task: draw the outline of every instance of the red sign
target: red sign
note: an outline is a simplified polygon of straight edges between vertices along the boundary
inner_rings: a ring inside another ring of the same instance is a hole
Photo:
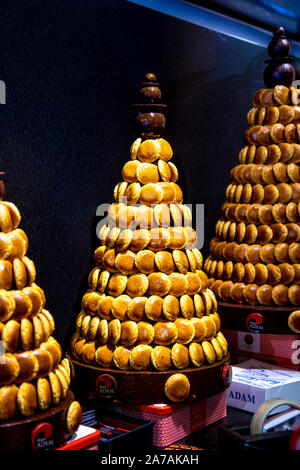
[[[52,437],[53,431],[53,427],[51,423],[45,422],[41,422],[43,423],[39,423],[32,431],[31,434],[31,443],[34,450],[49,449],[54,447],[54,441]]]
[[[117,383],[114,377],[108,374],[101,374],[101,375],[97,377],[95,385],[96,387],[96,392],[99,397],[108,399],[114,397],[116,393],[117,389]]]
[[[251,313],[251,314],[247,316],[246,323],[247,328],[252,332],[258,333],[264,331],[263,320],[263,316],[259,313]]]
[[[223,367],[221,373],[223,382],[225,386],[225,388],[228,388],[230,386],[232,379],[232,369],[230,364],[226,363]]]

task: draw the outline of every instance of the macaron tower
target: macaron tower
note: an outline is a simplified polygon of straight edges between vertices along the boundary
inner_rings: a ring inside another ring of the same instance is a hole
[[[268,47],[270,59],[264,73],[265,88],[260,88],[254,93],[252,106],[247,115],[248,127],[244,134],[245,143],[238,156],[239,163],[230,172],[231,181],[225,192],[225,201],[222,206],[220,219],[216,223],[215,236],[210,243],[210,254],[204,264],[204,269],[209,279],[209,286],[221,303],[220,309],[224,314],[222,321],[226,322],[226,328],[244,330],[249,323],[247,317],[252,312],[262,314],[252,318],[252,327],[261,332],[288,334],[292,332],[300,333],[300,314],[295,307],[300,306],[300,170],[300,91],[292,87],[292,83],[295,79],[295,71],[291,63],[293,59],[290,55],[290,44],[286,37],[284,28],[278,26]],[[230,304],[242,304],[239,309],[240,321],[234,316],[235,306]]]
[[[136,112],[135,127],[139,136],[130,147],[130,158],[122,168],[122,180],[115,187],[113,193],[115,202],[110,205],[106,222],[99,231],[100,246],[96,250],[94,256],[96,266],[90,272],[88,281],[89,287],[82,299],[82,309],[76,319],[76,331],[71,340],[70,349],[75,365],[80,366],[76,375],[81,385],[88,382],[80,374],[85,365],[90,365],[90,372],[94,372],[93,382],[101,372],[110,371],[110,384],[115,383],[116,397],[122,400],[146,403],[157,402],[167,398],[173,401],[181,401],[191,396],[212,394],[224,386],[221,376],[217,369],[223,366],[228,357],[227,342],[220,329],[220,323],[215,295],[208,287],[207,275],[202,271],[202,255],[196,247],[197,235],[192,226],[192,214],[190,208],[183,204],[183,194],[178,182],[178,170],[171,160],[173,153],[170,143],[161,137],[166,121],[164,113],[166,106],[161,103],[161,91],[154,74],[146,74],[139,95],[140,103],[133,106]],[[98,389],[92,385],[90,391],[92,395]],[[205,378],[208,374],[212,378],[210,383]]]
[[[46,422],[48,441],[52,447],[65,443],[65,433],[74,434],[81,420],[81,407],[69,390],[71,378],[71,364],[68,359],[62,357],[62,349],[53,336],[55,325],[53,316],[45,307],[45,293],[36,283],[36,270],[34,262],[27,256],[28,239],[24,231],[19,226],[21,219],[20,211],[13,203],[2,200],[4,195],[4,185],[1,180],[0,185],[0,305],[0,450],[37,448],[36,440],[42,437],[43,429],[38,428],[40,421]]]

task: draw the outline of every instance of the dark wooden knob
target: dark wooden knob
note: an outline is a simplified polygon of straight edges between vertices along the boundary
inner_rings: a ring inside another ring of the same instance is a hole
[[[268,46],[268,53],[271,59],[266,61],[267,66],[264,72],[264,81],[267,87],[271,88],[279,84],[287,86],[290,86],[295,79],[295,71],[292,64],[293,58],[290,54],[291,46],[286,36],[286,30],[281,26],[274,28],[273,37]]]
[[[139,103],[133,105],[135,110],[135,115],[134,126],[135,130],[143,139],[150,138],[157,138],[161,136],[164,131],[166,123],[165,112],[166,105],[161,103],[161,91],[155,74],[147,72],[142,83],[142,87],[139,92]]]

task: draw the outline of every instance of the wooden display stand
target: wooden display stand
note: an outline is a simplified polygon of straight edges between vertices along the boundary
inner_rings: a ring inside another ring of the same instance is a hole
[[[137,404],[143,404],[164,403],[168,401],[164,393],[164,388],[166,380],[175,373],[180,373],[180,370],[169,370],[165,372],[145,371],[122,371],[115,369],[105,369],[92,365],[85,364],[68,356],[75,368],[75,378],[73,384],[73,388],[80,399],[81,396],[90,400],[96,400],[119,401],[124,403]],[[215,395],[223,391],[230,385],[231,377],[231,368],[229,364],[229,354],[222,360],[217,362],[212,365],[206,365],[199,368],[188,368],[183,371],[190,383],[190,392],[188,400],[195,399],[200,399],[209,396]]]
[[[65,399],[55,406],[50,408],[44,412],[36,414],[28,418],[13,419],[8,421],[4,421],[0,423],[0,450],[38,450],[53,449],[64,444],[67,440],[67,436],[65,428],[65,424],[67,412],[70,405],[74,399],[73,393],[69,390]]]

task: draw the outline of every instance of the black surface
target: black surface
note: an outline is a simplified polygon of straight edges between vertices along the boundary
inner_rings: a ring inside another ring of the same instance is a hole
[[[120,181],[122,167],[129,157],[129,148],[135,137],[130,116],[137,89],[146,72],[155,72],[161,85],[164,101],[168,104],[166,136],[174,147],[174,162],[180,170],[179,183],[184,191],[184,203],[205,203],[205,256],[218,217],[232,166],[237,163],[238,152],[243,145],[242,136],[247,125],[246,114],[252,105],[252,96],[255,90],[263,86],[263,73],[267,51],[248,43],[224,36],[127,2],[114,0],[40,0],[14,1],[2,0],[1,5],[1,34],[0,79],[5,81],[7,89],[7,104],[0,107],[0,152],[7,190],[6,197],[17,204],[23,216],[21,226],[29,236],[29,256],[35,261],[37,269],[37,283],[45,289],[47,306],[56,319],[56,339],[64,341],[74,329],[74,320],[80,308],[80,302],[87,285],[87,276],[93,265],[93,252],[97,245],[95,232],[97,207],[100,203],[113,202],[112,193],[115,184]]]

